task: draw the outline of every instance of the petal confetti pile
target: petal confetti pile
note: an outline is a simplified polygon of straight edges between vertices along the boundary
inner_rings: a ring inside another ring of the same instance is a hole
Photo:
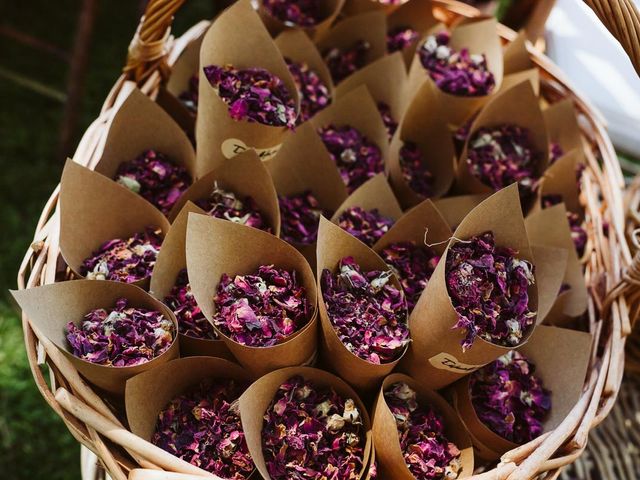
[[[398,382],[388,387],[384,394],[385,400],[396,422],[400,444],[406,465],[416,480],[426,480],[457,479],[462,470],[460,458],[461,453],[455,444],[449,441],[445,435],[444,418],[429,405],[419,404],[416,393],[410,386],[403,382]]]
[[[80,274],[91,280],[109,280],[133,283],[147,278],[151,275],[163,239],[161,229],[154,227],[147,227],[143,233],[137,233],[125,240],[121,239],[113,239],[104,243],[88,258],[84,260],[80,270]]]
[[[338,219],[338,225],[347,232],[360,240],[367,245],[371,247],[393,226],[394,220],[386,217],[379,213],[378,209],[365,210],[357,206],[349,208],[342,212]]]
[[[356,71],[365,66],[367,55],[371,47],[368,41],[360,40],[348,48],[342,49],[335,47],[323,53],[323,58],[329,69],[334,83],[338,83]]]
[[[355,128],[348,126],[337,127],[332,125],[319,129],[319,134],[332,159],[338,168],[349,193],[353,191],[372,177],[384,171],[384,161],[379,147]]]
[[[307,298],[307,292],[298,279],[295,271],[291,272],[271,266],[260,266],[255,274],[230,276],[226,274],[222,275],[214,301],[216,312],[213,318],[214,325],[224,334],[239,344],[256,347],[268,347],[278,344],[306,325],[312,312],[312,307]]]
[[[284,23],[288,23],[303,27],[311,27],[322,21],[321,0],[262,0],[265,9],[273,16]]]
[[[349,351],[361,358],[375,364],[389,363],[400,357],[410,341],[407,320],[406,303],[402,292],[393,286],[390,281],[393,274],[390,270],[362,272],[360,267],[352,257],[345,257],[338,263],[338,271],[335,275],[328,269],[323,270],[321,278],[322,292],[330,320],[338,337]]]
[[[294,376],[280,386],[264,416],[262,435],[262,448],[269,475],[273,480],[287,480],[291,479],[320,480],[330,479],[351,480],[359,479],[364,462],[365,437],[361,414],[353,399],[342,397],[331,388],[321,388],[299,376]]]
[[[473,407],[478,417],[491,430],[502,437],[517,444],[527,443],[543,433],[543,423],[551,408],[551,392],[543,387],[543,381],[535,375],[535,365],[519,352],[511,351],[473,373],[470,378],[469,385]]]
[[[570,211],[566,211],[571,233],[571,237],[574,243],[578,256],[583,256],[587,244],[588,236],[579,215]],[[548,208],[564,202],[562,195],[558,194],[551,194],[542,196],[542,208]]]
[[[213,65],[204,67],[205,76],[218,95],[229,106],[229,115],[235,120],[244,120],[270,126],[294,128],[297,116],[295,103],[285,85],[281,79],[262,68],[237,69],[229,64],[223,67]]]
[[[404,179],[412,190],[419,195],[425,198],[430,198],[433,194],[433,189],[434,177],[428,168],[423,154],[418,145],[412,142],[405,142],[399,151],[399,162]]]
[[[214,190],[208,198],[197,200],[196,205],[204,210],[208,215],[269,232],[271,231],[253,198],[248,196],[243,199],[238,198],[234,192],[228,191],[220,188],[216,182],[214,186]]]
[[[127,298],[117,299],[114,309],[99,308],[88,313],[78,327],[72,322],[68,322],[66,336],[74,356],[92,363],[116,367],[126,367],[144,364],[165,352],[171,345],[175,336],[175,328],[173,322],[158,311],[127,306]]]
[[[324,213],[317,200],[309,190],[296,195],[284,196],[278,196],[281,215],[281,238],[289,243],[306,245],[313,244],[317,238],[320,217]]]
[[[485,54],[470,54],[468,49],[464,48],[458,52],[449,46],[451,38],[447,31],[428,36],[419,51],[419,57],[424,68],[428,71],[431,78],[440,89],[447,93],[460,96],[480,96],[489,95],[495,86],[495,79],[492,73],[488,68]]]
[[[389,245],[380,252],[380,255],[387,264],[391,267],[401,283],[407,302],[409,312],[412,311],[431,277],[440,259],[440,255],[433,249],[425,245],[418,245],[413,242],[397,242]]]
[[[191,113],[196,114],[198,109],[199,87],[199,76],[195,73],[189,80],[188,89],[179,94],[178,98],[182,103]]]
[[[147,150],[133,160],[120,164],[115,176],[116,181],[130,190],[140,195],[167,215],[180,197],[192,182],[191,176],[185,168],[170,161],[164,154],[151,150]]]
[[[391,139],[395,133],[398,127],[398,122],[394,119],[392,114],[391,109],[386,103],[382,102],[378,102],[377,107],[382,119],[388,134],[389,139]]]
[[[401,51],[410,46],[417,41],[420,36],[419,32],[410,27],[400,26],[389,31],[387,35],[387,49],[389,53],[393,53],[397,51]]]
[[[182,269],[178,274],[176,281],[168,296],[165,297],[163,302],[172,310],[177,319],[178,323],[179,333],[195,338],[210,340],[215,340],[219,337],[211,324],[205,317],[197,303],[191,289],[186,269]]]
[[[285,58],[287,65],[297,87],[300,95],[300,112],[297,121],[300,124],[312,118],[315,114],[328,106],[331,102],[331,95],[328,87],[322,80],[316,71],[310,68],[306,63],[300,62],[295,62],[288,58]]]
[[[529,262],[516,257],[517,252],[509,248],[496,246],[493,232],[485,232],[466,241],[459,241],[450,246],[446,261],[446,281],[449,295],[458,316],[458,321],[454,327],[466,330],[466,335],[462,342],[463,351],[469,350],[478,336],[491,343],[506,346],[517,346],[535,321],[536,313],[530,310],[529,303],[528,287],[535,282],[533,265]]]
[[[222,478],[230,480],[243,480],[248,478],[254,470],[253,462],[249,453],[241,423],[236,401],[244,389],[244,385],[240,385],[234,380],[225,379],[213,381],[204,381],[194,389],[172,400],[166,408],[160,412],[151,441],[155,445],[175,456]]]

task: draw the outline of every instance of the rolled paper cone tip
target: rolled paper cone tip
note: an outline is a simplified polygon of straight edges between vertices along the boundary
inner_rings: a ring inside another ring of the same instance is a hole
[[[359,207],[367,211],[375,209],[383,216],[397,221],[402,215],[402,210],[390,187],[384,174],[377,174],[352,192],[336,210],[331,219],[332,222],[337,224],[340,216],[347,210],[354,207]]]

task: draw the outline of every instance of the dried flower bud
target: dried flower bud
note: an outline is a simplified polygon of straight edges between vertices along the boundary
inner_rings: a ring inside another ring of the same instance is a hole
[[[291,24],[301,27],[312,27],[322,20],[321,0],[262,0],[265,9],[273,16],[282,22]]]
[[[412,190],[419,195],[425,198],[433,197],[433,187],[434,179],[433,175],[428,168],[423,154],[418,145],[412,142],[405,142],[399,151],[399,162],[404,179]]]
[[[377,107],[382,119],[388,134],[389,139],[391,139],[395,133],[398,127],[398,122],[393,118],[392,113],[390,107],[386,103],[382,102],[378,102]]]
[[[389,53],[393,53],[397,51],[401,51],[410,46],[419,39],[420,35],[419,32],[407,26],[400,26],[390,30],[387,34],[387,49]]]
[[[234,192],[228,191],[220,188],[216,182],[214,186],[214,190],[208,198],[199,200],[195,202],[197,206],[203,209],[208,215],[269,232],[272,230],[267,224],[252,197],[238,198]]]
[[[196,114],[198,109],[199,87],[199,76],[195,73],[190,79],[186,90],[181,93],[178,98],[182,103],[192,114]]]
[[[309,67],[305,62],[297,62],[285,57],[285,60],[299,92],[300,100],[300,112],[297,120],[297,124],[301,124],[311,118],[317,113],[327,107],[331,102],[331,95],[329,89],[323,82],[317,72]]]
[[[366,58],[371,46],[366,40],[360,40],[348,48],[342,49],[335,47],[323,52],[323,58],[329,69],[334,83],[338,83],[356,71],[365,66]]]
[[[127,306],[127,298],[117,299],[114,309],[94,309],[86,315],[78,327],[72,322],[68,322],[66,336],[74,356],[92,363],[116,367],[124,367],[144,364],[165,352],[171,345],[175,336],[175,328],[173,322],[158,311]]]
[[[355,206],[344,210],[338,219],[338,224],[341,228],[361,241],[371,247],[393,226],[395,220],[382,216],[377,209],[365,210],[360,207]]]
[[[572,239],[579,257],[583,256],[587,244],[588,236],[579,215],[573,212],[567,211],[566,213],[570,228]],[[542,196],[542,208],[548,208],[564,202],[562,195],[558,194],[551,194]]]
[[[325,212],[321,209],[317,200],[309,190],[300,194],[287,196],[278,196],[281,216],[281,238],[290,243],[306,245],[312,244],[316,241],[319,225],[320,216]]]

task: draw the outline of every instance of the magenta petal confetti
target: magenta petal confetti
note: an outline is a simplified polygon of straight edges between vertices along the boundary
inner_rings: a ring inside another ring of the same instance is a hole
[[[328,88],[323,82],[316,71],[312,70],[306,63],[295,62],[288,58],[284,58],[300,94],[300,113],[297,120],[298,125],[308,120],[331,103],[331,95]]]
[[[536,313],[529,309],[528,287],[534,283],[534,268],[531,263],[516,257],[517,252],[509,248],[496,246],[493,232],[485,232],[466,241],[458,241],[449,248],[446,263],[446,281],[449,295],[458,316],[458,321],[454,327],[466,330],[466,336],[462,342],[463,352],[471,348],[476,337],[480,337],[494,344],[506,346],[517,346],[535,321]]]
[[[378,102],[377,107],[382,119],[388,134],[389,139],[391,139],[395,133],[398,126],[398,122],[394,119],[392,114],[391,109],[386,103],[382,102]]]
[[[352,257],[345,257],[339,262],[337,274],[333,274],[327,269],[323,270],[321,280],[323,298],[327,308],[329,318],[338,337],[349,351],[361,358],[375,364],[388,363],[400,357],[410,341],[407,320],[406,302],[401,291],[394,287],[390,281],[393,275],[391,271],[371,271],[363,273]]]
[[[399,26],[389,31],[387,35],[387,49],[389,53],[393,53],[397,51],[401,51],[410,46],[419,39],[420,36],[419,32],[407,26]]]
[[[345,399],[331,388],[320,388],[298,376],[289,379],[280,386],[264,416],[262,435],[262,448],[269,475],[273,480],[325,480],[329,479],[342,480],[358,480],[364,464],[364,449],[366,441],[361,414],[353,399]]]
[[[298,279],[295,271],[291,272],[270,266],[260,266],[255,274],[247,275],[237,275],[232,278],[225,273],[221,278],[214,301],[216,312],[213,319],[214,325],[224,334],[239,344],[257,347],[269,347],[280,343],[307,324],[313,308],[307,298],[307,292]]]
[[[323,212],[319,205],[318,201],[309,190],[300,194],[278,197],[281,216],[281,238],[289,243],[307,245],[312,244],[316,241],[319,225],[320,216],[328,212]]]
[[[459,476],[462,466],[460,458],[461,453],[455,444],[449,441],[445,435],[444,418],[429,405],[418,403],[416,393],[410,386],[403,382],[398,382],[388,387],[384,393],[385,401],[395,419],[401,448],[406,465],[413,476],[418,480],[428,480],[455,479]]]
[[[356,129],[349,126],[338,127],[330,125],[318,130],[319,134],[332,159],[335,163],[347,188],[349,194],[369,179],[384,170],[384,162],[379,147]]]
[[[495,80],[493,75],[488,69],[485,55],[470,54],[466,47],[458,52],[449,46],[451,35],[447,32],[442,32],[436,35],[432,35],[427,38],[419,50],[419,56],[422,64],[438,87],[443,91],[450,94],[461,96],[483,96],[489,94],[495,86]]]
[[[579,257],[583,256],[588,238],[587,233],[583,226],[583,223],[579,215],[573,212],[567,211],[566,213],[570,228],[572,239]],[[542,208],[548,208],[564,202],[562,195],[558,194],[551,194],[542,196]]]
[[[557,161],[558,159],[564,155],[564,151],[560,144],[551,141],[549,150],[550,152],[549,165],[551,165]]]
[[[120,164],[114,178],[120,184],[143,197],[160,210],[166,216],[192,181],[191,176],[183,166],[172,163],[164,154],[151,150],[147,150],[133,160]]]
[[[116,367],[125,367],[144,364],[165,352],[171,345],[175,336],[175,328],[173,322],[158,311],[127,306],[127,298],[117,299],[116,306],[112,309],[97,309],[88,313],[78,327],[72,322],[68,322],[66,336],[74,356],[92,363]]]
[[[478,418],[495,433],[508,440],[517,444],[527,443],[543,433],[543,423],[551,408],[551,392],[544,388],[542,380],[535,375],[535,365],[519,352],[511,351],[494,361],[471,374],[469,385],[473,406]]]
[[[147,227],[144,233],[137,233],[125,240],[119,239],[110,240],[101,245],[89,258],[85,259],[80,269],[80,273],[88,279],[93,280],[109,280],[133,283],[147,278],[151,275],[163,239],[161,229],[154,227]]]
[[[348,48],[342,49],[335,47],[323,52],[323,57],[329,69],[334,83],[338,83],[356,71],[365,66],[367,59],[367,55],[371,47],[368,41],[360,40]]]
[[[187,90],[179,94],[178,98],[182,103],[191,113],[196,114],[198,109],[199,87],[199,76],[195,73],[189,80]]]
[[[319,23],[322,19],[321,0],[262,0],[265,9],[273,16],[284,23],[289,23],[301,27],[311,27]]]
[[[369,211],[365,210],[360,207],[355,206],[344,210],[338,219],[338,224],[341,228],[361,241],[371,247],[393,226],[395,220],[382,216],[376,208]]]
[[[229,107],[229,115],[235,120],[244,120],[270,126],[294,128],[297,115],[295,102],[291,97],[284,83],[280,78],[261,68],[237,69],[230,65],[223,67],[211,65],[204,67],[205,76],[218,95]]]
[[[433,175],[427,166],[425,158],[417,144],[410,142],[405,142],[399,152],[399,163],[404,179],[412,190],[419,195],[425,198],[433,197],[433,187],[434,179]]]
[[[249,453],[239,415],[237,400],[245,387],[232,380],[226,380],[204,381],[196,388],[174,399],[159,415],[151,441],[155,445],[176,456],[219,477],[230,480],[246,480],[255,468]]]
[[[235,193],[220,188],[216,182],[214,186],[214,190],[208,198],[197,200],[196,205],[204,210],[207,214],[216,218],[224,219],[236,223],[271,232],[271,228],[267,224],[255,201],[252,197],[238,198]]]

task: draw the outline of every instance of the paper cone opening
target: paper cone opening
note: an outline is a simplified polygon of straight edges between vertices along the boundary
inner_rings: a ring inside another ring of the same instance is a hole
[[[488,194],[478,194],[472,195],[453,196],[434,200],[434,204],[449,226],[453,230],[455,230],[470,211],[477,206],[489,196]]]
[[[387,32],[389,33],[398,28],[404,28],[409,27],[418,32],[421,36],[436,26],[437,22],[433,15],[433,5],[431,2],[417,1],[408,1],[400,6],[387,17]],[[405,63],[405,68],[409,67],[414,56],[419,42],[419,38],[411,45],[403,50],[402,53]]]
[[[320,11],[318,18],[318,22],[310,26],[302,26],[288,21],[284,21],[272,14],[264,4],[264,0],[258,0],[257,5],[259,14],[267,28],[272,34],[276,34],[284,30],[286,32],[293,31],[300,32],[312,37],[321,34],[329,28],[341,11],[344,4],[345,0],[327,0],[319,3]]]
[[[582,160],[583,143],[580,128],[572,99],[565,99],[549,106],[543,112],[544,120],[548,130],[550,141],[558,144],[566,154],[575,149],[580,153],[578,158]]]

